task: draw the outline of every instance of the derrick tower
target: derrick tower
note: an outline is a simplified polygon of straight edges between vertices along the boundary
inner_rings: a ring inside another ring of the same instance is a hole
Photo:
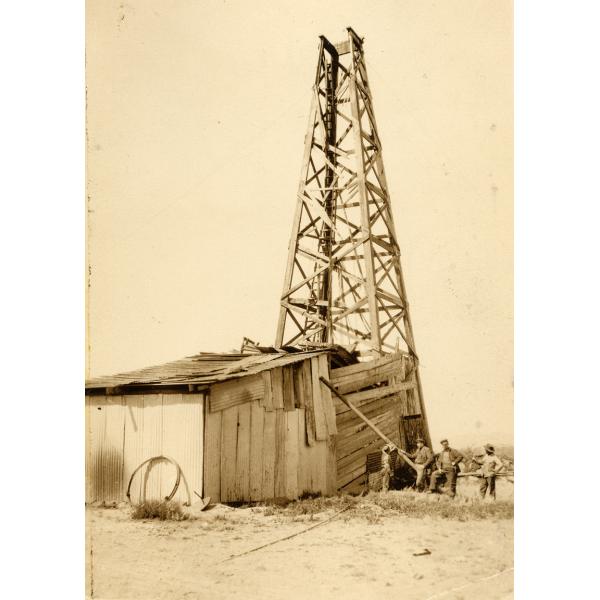
[[[285,276],[276,339],[276,347],[293,345],[310,347],[337,344],[357,350],[365,355],[379,355],[400,349],[416,357],[414,340],[400,261],[400,250],[395,230],[364,55],[363,40],[352,28],[347,28],[348,39],[334,45],[321,35],[319,52],[299,187]]]
[[[421,433],[431,445],[421,387],[417,357],[400,259],[400,249],[395,229],[365,59],[363,39],[351,28],[347,27],[347,40],[334,44],[321,35],[309,119],[283,287],[275,347],[297,346],[312,348],[339,345],[358,353],[362,361],[379,358],[381,364],[387,364],[385,354],[401,355],[403,368],[394,378],[396,382],[413,381],[406,393],[403,426],[408,440]]]

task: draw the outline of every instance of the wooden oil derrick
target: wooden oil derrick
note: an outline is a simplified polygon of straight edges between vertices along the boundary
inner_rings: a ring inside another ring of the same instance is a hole
[[[335,45],[321,36],[300,180],[281,300],[275,346],[321,347],[336,344],[358,352],[365,357],[376,357],[395,352],[407,353],[415,362],[415,391],[422,416],[422,434],[429,438],[417,365],[417,357],[400,260],[400,250],[394,224],[364,54],[363,39],[351,28],[347,28],[347,39]]]

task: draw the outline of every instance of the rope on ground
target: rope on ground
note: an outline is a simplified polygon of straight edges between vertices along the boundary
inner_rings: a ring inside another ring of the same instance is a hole
[[[236,555],[232,555],[216,564],[220,564],[231,560],[235,558],[241,557],[275,544],[290,539],[307,532],[315,528],[330,522],[344,512],[351,508],[354,504],[350,504],[345,507],[327,519],[319,522],[298,532],[292,534],[267,543]]]
[[[460,590],[468,587],[477,583],[495,578],[507,572],[514,571],[514,567],[501,571],[489,576],[487,576],[477,580],[469,582],[461,586],[450,589],[433,595],[424,600],[432,600],[435,598],[440,598],[452,592]]]

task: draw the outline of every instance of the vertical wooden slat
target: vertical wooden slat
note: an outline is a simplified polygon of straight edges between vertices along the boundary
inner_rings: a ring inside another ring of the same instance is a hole
[[[206,420],[204,438],[204,495],[211,498],[212,502],[217,503],[221,502],[221,460],[222,456],[221,445],[221,433],[222,411],[211,413],[205,407],[205,414]]]
[[[306,422],[305,413],[306,409],[300,408],[298,411],[298,496],[301,497],[304,493],[308,493],[312,491],[311,486],[309,464],[309,454],[310,448],[307,444],[306,435]]]
[[[284,409],[287,411],[293,411],[295,408],[294,390],[293,375],[293,371],[291,366],[283,367],[283,393]]]
[[[236,499],[235,492],[237,449],[238,406],[234,406],[222,411],[221,444],[221,451],[222,455],[221,466],[221,502],[230,502]]]
[[[199,497],[195,494],[203,495],[203,394],[163,394],[163,435],[162,454],[175,460],[181,468],[182,474],[179,486],[173,500],[186,504],[195,502]],[[177,471],[176,467],[170,463],[164,462],[161,480],[161,496],[165,497],[170,494],[176,481]]]
[[[144,426],[142,434],[142,461],[162,454],[162,394],[150,394],[144,396]],[[160,462],[153,462],[143,468],[140,473],[142,480],[142,499],[161,501],[161,476],[162,466]]]
[[[298,457],[299,453],[298,448],[298,420],[299,410],[286,411],[286,421],[285,457],[286,465],[285,469],[286,473],[286,491],[285,496],[291,500],[298,498]]]
[[[304,393],[304,370],[301,362],[293,366],[294,395],[295,399],[295,406],[298,408],[305,408]]]
[[[285,441],[287,430],[287,426],[285,413],[283,409],[277,409],[275,412],[275,442],[274,491],[276,498],[284,498],[286,495],[286,476]]]
[[[124,455],[124,467],[123,471],[124,493],[126,493],[128,483],[133,472],[141,463],[144,459],[143,439],[144,421],[144,396],[140,394],[125,395],[125,432]],[[135,476],[130,489],[130,497],[133,504],[138,504],[141,500],[143,474],[143,469]]]
[[[246,403],[238,406],[238,416],[236,462],[236,481],[235,490],[236,500],[241,501],[248,501],[250,494],[250,438],[251,434],[250,430],[251,420],[251,403]]]
[[[265,412],[258,402],[251,402],[250,435],[250,469],[249,474],[250,486],[249,499],[252,501],[258,501],[262,499],[263,450],[263,439],[264,417]]]
[[[273,409],[284,409],[283,386],[283,369],[280,367],[271,370],[271,385],[272,393]]]
[[[319,379],[319,375],[320,371],[319,366],[318,357],[311,358],[312,385],[314,417],[315,421],[315,438],[319,441],[323,441],[327,439],[328,433],[325,413],[322,396],[322,385]]]
[[[91,487],[90,502],[100,502],[104,500],[103,469],[103,443],[106,426],[105,396],[93,396],[90,407],[91,437]]]
[[[93,502],[92,493],[92,455],[91,448],[92,450],[91,436],[92,432],[91,425],[91,397],[87,395],[85,397],[85,471],[86,487],[85,500],[86,504]]]
[[[304,360],[302,364],[303,374],[305,410],[305,417],[307,437],[307,444],[310,446],[314,446],[316,440],[315,435],[315,423],[313,399],[312,388],[312,381],[311,360]]]
[[[326,478],[325,486],[327,495],[334,495],[337,490],[337,475],[336,452],[336,436],[331,435],[327,441],[327,452],[325,468]]]
[[[264,386],[264,390],[263,403],[264,409],[269,412],[273,410],[273,403],[272,390],[271,375],[270,371],[263,371],[262,374]]]
[[[107,396],[104,409],[106,422],[103,444],[103,481],[104,495],[103,500],[110,503],[119,502],[124,499],[123,484],[123,449],[124,425],[123,396]]]
[[[276,411],[264,412],[263,439],[263,461],[262,484],[262,500],[269,500],[275,497],[274,485],[275,467],[275,427]]]
[[[329,436],[337,434],[336,418],[335,407],[330,389],[322,383],[320,383],[321,395],[327,426]],[[326,379],[329,380],[329,369],[328,358],[326,354],[318,356],[319,374]]]

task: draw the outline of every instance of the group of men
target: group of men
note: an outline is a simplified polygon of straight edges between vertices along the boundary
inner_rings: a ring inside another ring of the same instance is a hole
[[[446,482],[447,494],[453,498],[456,494],[456,485],[459,468],[459,463],[465,459],[462,453],[450,447],[447,438],[441,441],[442,450],[435,455],[425,444],[425,440],[420,437],[416,439],[417,448],[415,452],[411,453],[400,450],[417,472],[416,489],[421,492],[426,486],[427,475],[430,471],[430,480],[428,493],[437,493],[441,483]],[[485,498],[487,491],[492,499],[496,498],[495,484],[497,475],[504,466],[501,460],[496,456],[494,447],[488,443],[484,446],[485,454],[481,456],[474,456],[472,460],[480,466],[478,474],[481,478],[480,491],[481,498]]]

